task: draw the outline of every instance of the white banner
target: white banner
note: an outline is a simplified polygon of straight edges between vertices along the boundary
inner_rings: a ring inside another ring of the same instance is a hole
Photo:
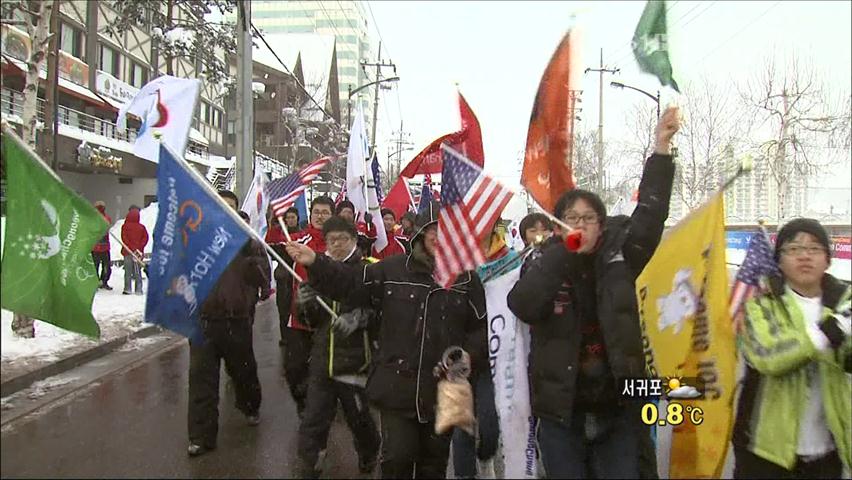
[[[531,411],[527,371],[530,342],[529,326],[519,321],[507,306],[507,295],[519,278],[520,266],[484,284],[486,296],[488,319],[488,337],[489,359],[495,391],[495,400],[499,421],[505,469],[504,478],[537,478],[537,470],[535,424]]]

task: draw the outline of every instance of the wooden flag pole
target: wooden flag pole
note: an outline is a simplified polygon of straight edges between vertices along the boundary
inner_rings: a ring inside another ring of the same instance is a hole
[[[133,258],[140,266],[145,267],[146,265],[143,258],[141,258],[121,240],[122,239],[110,230],[109,233],[115,240],[117,240],[124,249],[130,252]]]

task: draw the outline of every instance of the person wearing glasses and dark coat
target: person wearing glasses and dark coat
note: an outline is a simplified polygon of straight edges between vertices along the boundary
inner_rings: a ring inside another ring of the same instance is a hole
[[[579,244],[568,247],[568,233],[560,229],[544,246],[540,257],[532,261],[508,296],[508,306],[519,319],[531,325],[529,376],[532,412],[539,420],[538,441],[548,478],[652,478],[657,476],[655,454],[649,429],[640,422],[640,404],[621,398],[617,383],[624,377],[646,377],[646,366],[635,291],[635,280],[658,247],[668,214],[674,175],[674,165],[670,151],[670,142],[680,125],[677,108],[666,109],[657,126],[655,151],[645,164],[639,188],[639,202],[632,216],[607,217],[604,204],[598,195],[589,191],[577,189],[566,192],[556,204],[553,214],[582,235]]]

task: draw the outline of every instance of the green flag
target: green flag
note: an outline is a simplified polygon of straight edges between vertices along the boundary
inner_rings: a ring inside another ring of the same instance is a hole
[[[679,88],[672,75],[672,68],[669,56],[666,13],[666,2],[649,0],[637,25],[632,41],[632,46],[635,58],[642,71],[656,76],[662,84],[671,86],[674,90],[679,92]]]
[[[2,153],[7,177],[6,208],[7,212],[0,288],[3,308],[47,322],[64,329],[99,338],[100,330],[91,312],[93,298],[99,282],[94,266],[91,251],[96,241],[105,234],[108,224],[90,203],[73,192],[9,129],[4,127],[2,134]]]

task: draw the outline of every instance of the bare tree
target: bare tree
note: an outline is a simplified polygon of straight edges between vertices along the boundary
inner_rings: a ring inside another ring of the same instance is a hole
[[[677,196],[689,210],[696,208],[721,187],[726,177],[725,167],[735,145],[746,132],[743,116],[744,110],[738,106],[735,98],[723,91],[719,85],[713,84],[705,78],[701,81],[685,85],[683,105],[684,119],[679,137],[677,165],[679,170],[679,186]]]
[[[39,82],[39,73],[44,66],[47,58],[47,50],[50,39],[50,22],[53,9],[53,2],[46,0],[25,0],[9,1],[3,0],[2,5],[3,18],[15,17],[15,20],[9,21],[4,20],[4,23],[12,23],[25,26],[27,34],[31,40],[31,47],[27,61],[27,70],[23,95],[22,130],[24,140],[31,146],[35,146],[38,120],[37,115],[37,97]]]
[[[762,71],[744,84],[740,93],[754,118],[761,139],[759,146],[768,159],[768,169],[776,188],[777,211],[776,218],[780,222],[795,212],[791,212],[788,195],[792,192],[793,181],[824,171],[828,163],[825,159],[814,153],[814,147],[843,145],[848,148],[850,144],[850,112],[849,93],[844,93],[842,102],[833,101],[817,73],[811,65],[792,57],[782,66],[770,58],[765,61]]]

